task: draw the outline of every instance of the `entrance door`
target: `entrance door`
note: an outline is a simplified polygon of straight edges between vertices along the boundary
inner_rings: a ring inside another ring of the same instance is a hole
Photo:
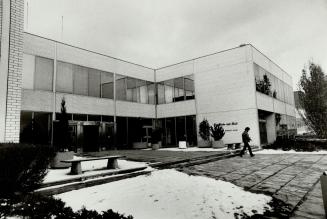
[[[98,141],[99,137],[99,126],[97,125],[84,125],[83,128],[83,151],[87,152],[90,151],[98,151],[99,149]]]
[[[262,144],[266,144],[268,143],[267,138],[267,134],[266,121],[264,120],[259,120],[259,124],[260,136],[260,140],[262,146]]]

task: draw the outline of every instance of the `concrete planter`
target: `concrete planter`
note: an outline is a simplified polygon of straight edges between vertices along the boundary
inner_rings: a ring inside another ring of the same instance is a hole
[[[221,148],[225,147],[223,140],[218,140],[220,141],[213,141],[212,143],[212,147],[215,148]]]
[[[148,147],[147,142],[133,142],[133,148],[136,149],[146,149]]]
[[[159,150],[157,149],[161,148],[162,144],[160,140],[158,143],[152,143],[152,150]]]
[[[73,159],[74,153],[73,151],[68,151],[66,152],[56,152],[56,154],[55,156],[50,163],[50,167],[54,169],[59,168],[57,169],[63,168],[67,168],[71,167],[71,164],[69,163],[64,163],[60,161],[64,160],[68,160]]]
[[[210,140],[199,140],[199,142],[198,147],[201,148],[208,148],[212,146],[212,145]]]

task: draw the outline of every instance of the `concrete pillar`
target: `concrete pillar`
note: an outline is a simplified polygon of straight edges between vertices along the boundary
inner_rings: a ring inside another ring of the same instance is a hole
[[[23,55],[23,40],[24,6],[24,0],[0,0],[1,30],[1,41],[0,64],[0,142],[19,142],[20,124],[21,100],[22,67]]]

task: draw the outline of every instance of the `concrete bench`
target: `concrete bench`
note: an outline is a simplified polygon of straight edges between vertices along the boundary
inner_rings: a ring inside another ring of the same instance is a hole
[[[120,158],[125,157],[123,156],[118,155],[116,156],[106,156],[100,157],[84,158],[68,160],[64,160],[60,162],[69,163],[71,163],[71,174],[74,175],[82,174],[81,162],[87,161],[102,160],[106,159],[108,160],[107,165],[107,169],[114,169],[118,168],[118,164],[117,159]]]

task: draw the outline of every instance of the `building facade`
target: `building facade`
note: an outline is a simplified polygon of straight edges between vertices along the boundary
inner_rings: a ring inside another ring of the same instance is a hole
[[[65,100],[69,119],[72,147],[87,150],[98,150],[102,148],[121,148],[141,147],[149,142],[154,123],[162,129],[161,141],[164,146],[174,146],[181,140],[186,140],[189,145],[197,145],[201,139],[198,135],[198,125],[205,117],[211,123],[222,123],[226,133],[223,139],[226,144],[241,142],[241,134],[246,126],[250,126],[253,145],[260,145],[274,142],[277,136],[296,129],[294,101],[291,76],[251,45],[245,45],[158,69],[150,68],[27,33],[22,30],[22,20],[23,3],[19,0],[15,1],[3,0],[1,4],[1,14],[2,18],[17,16],[18,28],[9,28],[16,23],[1,19],[1,68],[0,105],[0,142],[28,142],[44,144],[54,144],[57,138],[56,123],[60,115],[61,101]],[[11,14],[5,11],[11,9]]]

